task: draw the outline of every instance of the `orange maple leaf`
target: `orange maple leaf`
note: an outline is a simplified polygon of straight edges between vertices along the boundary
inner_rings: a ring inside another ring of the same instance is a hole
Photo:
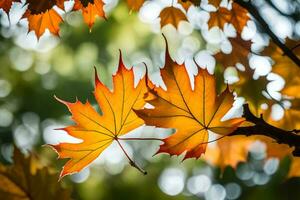
[[[171,6],[172,7],[167,7],[162,10],[160,14],[161,22],[160,20],[161,26],[162,27],[163,27],[169,24],[173,25],[174,27],[178,28],[179,23],[182,21],[187,21],[187,20],[186,16],[184,12],[178,8]]]
[[[217,8],[219,7],[222,0],[208,0],[208,3],[212,5]]]
[[[21,0],[0,0],[0,9],[2,9],[8,14],[11,8],[13,2],[19,2],[20,4]]]
[[[165,66],[161,71],[161,75],[166,86],[167,90],[165,90],[160,87],[156,87],[149,91],[149,95],[145,100],[156,108],[152,109],[145,109],[136,111],[139,117],[143,119],[147,125],[155,126],[165,128],[172,128],[177,129],[175,133],[162,141],[165,143],[160,146],[158,153],[164,152],[173,155],[179,155],[186,151],[184,159],[191,158],[199,158],[205,152],[208,141],[208,130],[224,136],[234,131],[244,120],[243,118],[236,118],[225,121],[221,121],[222,117],[229,111],[232,106],[234,99],[233,95],[228,88],[217,97],[215,85],[216,83],[214,76],[209,74],[206,70],[200,69],[198,75],[195,76],[194,85],[194,91],[191,87],[189,78],[185,66],[178,64],[171,59],[167,46]]]
[[[238,33],[241,33],[243,29],[246,25],[248,21],[250,18],[247,10],[237,4],[233,2],[232,5],[232,9],[230,10],[226,9],[228,8],[220,7],[216,10],[218,11],[212,12],[210,14],[210,18],[208,22],[209,29],[215,26],[217,26],[222,29],[223,29],[225,23],[229,23],[233,25]]]
[[[88,0],[75,0],[75,4],[74,5],[73,10],[81,10],[82,12],[83,18],[85,22],[89,27],[91,29],[95,22],[95,20],[97,16],[105,18],[105,14],[103,8],[104,4],[102,0],[92,0],[94,1]]]
[[[54,0],[48,1],[44,0],[40,1],[34,0],[29,0],[26,2],[28,5],[28,7],[26,11],[23,16],[23,18],[27,18],[28,20],[29,25],[28,32],[33,31],[34,31],[38,39],[43,35],[46,29],[47,29],[53,34],[58,36],[60,28],[59,27],[60,24],[63,20],[61,16],[55,11],[53,7],[57,6],[62,9],[64,9],[64,4],[65,0]]]
[[[218,141],[217,140],[217,145],[208,148],[206,153],[203,158],[211,164],[216,165],[221,167],[221,169],[225,169],[226,166],[230,166],[234,168],[236,168],[237,164],[241,162],[245,162],[246,163],[250,145],[256,140],[254,138],[245,136],[229,136],[231,137],[226,137]]]
[[[60,158],[69,158],[69,161],[65,164],[61,173],[60,177],[80,171],[94,160],[116,139],[121,148],[118,138],[143,124],[143,120],[137,117],[137,115],[131,109],[141,109],[145,103],[143,96],[146,92],[147,88],[145,82],[145,77],[140,81],[136,87],[134,87],[134,78],[133,69],[130,70],[126,69],[120,55],[119,69],[113,77],[114,88],[112,92],[99,80],[96,73],[94,95],[103,114],[101,115],[93,108],[89,102],[83,103],[77,100],[74,104],[57,99],[61,102],[66,105],[72,114],[72,118],[76,123],[76,125],[69,126],[63,129],[70,135],[74,137],[82,140],[82,142],[77,144],[71,143],[61,143],[57,145],[51,145],[57,152]]]
[[[126,0],[127,2],[128,7],[133,11],[138,11],[142,6],[145,1],[146,0]]]
[[[178,3],[182,5],[185,10],[188,11],[189,7],[193,5],[196,6],[200,6],[200,4],[201,0],[178,0]]]
[[[60,24],[63,20],[61,16],[53,9],[51,9],[44,12],[45,13],[35,14],[31,14],[31,12],[27,10],[23,16],[23,18],[27,18],[29,23],[28,32],[33,31],[34,31],[38,39],[43,35],[46,29],[48,29],[50,32],[51,33],[58,36],[60,28],[59,27]]]

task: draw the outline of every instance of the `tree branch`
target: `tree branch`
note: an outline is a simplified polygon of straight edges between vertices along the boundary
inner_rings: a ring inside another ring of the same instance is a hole
[[[241,135],[249,136],[254,135],[260,135],[269,137],[274,139],[277,143],[282,144],[286,144],[290,146],[291,147],[295,147],[293,154],[295,156],[300,157],[300,135],[296,134],[300,132],[300,130],[294,130],[288,131],[278,128],[267,123],[262,117],[262,114],[260,118],[256,117],[250,110],[248,104],[244,104],[244,113],[243,117],[247,120],[245,121],[251,122],[255,124],[254,126],[240,127],[238,128],[232,133],[228,136]]]
[[[280,40],[272,31],[267,23],[262,17],[256,8],[256,7],[251,4],[251,2],[246,2],[243,0],[236,0],[233,2],[235,2],[244,8],[254,17],[264,30],[271,38],[276,45],[283,51],[284,55],[288,56],[299,68],[300,66],[300,59],[295,55],[291,49],[290,49],[282,42]]]

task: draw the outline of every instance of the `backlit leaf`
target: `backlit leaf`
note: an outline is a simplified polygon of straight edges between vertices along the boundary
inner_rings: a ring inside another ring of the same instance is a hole
[[[200,4],[201,0],[178,0],[178,3],[182,5],[185,10],[188,11],[189,7],[192,5],[196,6],[200,6]]]
[[[127,2],[128,7],[133,11],[138,11],[142,6],[145,1],[146,0],[126,0]]]
[[[143,119],[147,125],[155,126],[165,128],[172,128],[177,129],[175,133],[162,141],[165,143],[160,146],[158,153],[168,153],[171,155],[179,155],[186,152],[184,159],[191,158],[199,158],[205,151],[208,140],[208,130],[224,136],[235,130],[244,120],[243,118],[236,118],[225,121],[221,121],[222,117],[231,109],[234,99],[233,94],[227,89],[217,96],[214,76],[209,74],[206,70],[200,69],[198,74],[195,76],[194,87],[194,91],[191,87],[188,74],[184,65],[180,65],[172,60],[167,49],[165,65],[161,71],[161,75],[166,86],[167,90],[165,90],[160,87],[156,87],[151,90],[146,102],[154,106],[154,109],[145,109],[136,111],[139,117]]]
[[[23,17],[27,18],[28,19],[29,27],[29,32],[32,31],[34,31],[38,39],[39,38],[44,34],[44,33],[47,28],[50,32],[51,33],[58,36],[60,28],[59,27],[60,24],[63,20],[61,16],[53,9],[51,9],[39,14],[31,14],[31,12],[27,10],[25,13]]]
[[[81,10],[82,12],[83,17],[84,21],[89,27],[91,29],[95,22],[96,17],[98,16],[104,18],[105,18],[105,14],[103,8],[104,4],[102,0],[75,0],[75,4],[74,5],[73,10]]]
[[[241,33],[244,27],[245,27],[247,23],[250,18],[248,15],[248,11],[237,4],[236,3],[232,3],[232,8],[233,9],[229,10],[228,9],[223,7],[219,7],[215,12],[211,12],[210,14],[210,18],[208,22],[209,28],[216,26],[223,30],[225,23],[229,23],[233,25],[238,33]]]
[[[161,27],[163,27],[169,24],[173,25],[174,27],[178,28],[179,23],[182,21],[187,21],[187,20],[186,16],[184,12],[178,8],[172,7],[167,7],[163,9],[160,14],[161,22]]]
[[[83,103],[77,100],[75,103],[71,103],[60,100],[59,101],[66,105],[72,114],[72,119],[77,123],[63,129],[70,135],[74,137],[82,140],[82,142],[77,144],[71,143],[61,143],[57,145],[52,145],[59,155],[60,158],[69,158],[68,162],[65,164],[61,173],[61,177],[70,174],[75,173],[80,171],[94,160],[115,140],[119,137],[138,127],[144,123],[131,109],[139,109],[143,107],[145,103],[143,97],[147,90],[144,79],[140,81],[136,87],[134,87],[134,78],[133,69],[130,70],[126,69],[120,55],[120,61],[118,69],[116,73],[113,77],[113,91],[111,91],[98,79],[96,74],[94,95],[103,114],[101,115],[95,110],[89,102]]]
[[[21,0],[0,0],[0,9],[2,9],[8,14],[11,8],[13,2],[21,2]]]

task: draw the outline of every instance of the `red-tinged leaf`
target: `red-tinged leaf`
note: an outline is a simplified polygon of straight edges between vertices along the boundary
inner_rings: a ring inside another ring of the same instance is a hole
[[[222,117],[227,113],[232,106],[234,100],[233,95],[228,88],[217,97],[214,76],[209,74],[206,70],[200,69],[198,74],[195,77],[194,85],[194,90],[192,90],[187,72],[184,66],[178,64],[172,60],[167,49],[165,65],[161,71],[161,75],[168,90],[165,90],[160,87],[155,87],[149,92],[151,97],[145,100],[155,108],[149,109],[137,110],[136,113],[145,121],[146,125],[156,126],[163,128],[173,128],[177,130],[174,134],[163,140],[165,142],[160,147],[158,153],[167,153],[171,155],[179,155],[186,152],[184,159],[191,158],[199,158],[205,151],[208,141],[208,130],[224,136],[230,133],[238,127],[244,120],[243,118],[236,118],[225,121],[221,121]]]
[[[19,2],[20,4],[21,0],[0,0],[0,9],[2,9],[8,14],[11,8],[13,2]]]

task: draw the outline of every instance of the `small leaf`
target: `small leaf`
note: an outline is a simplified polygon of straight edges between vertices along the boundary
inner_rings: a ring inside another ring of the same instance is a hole
[[[238,33],[241,33],[243,29],[246,25],[248,21],[250,18],[248,15],[248,11],[237,4],[233,2],[232,5],[232,9],[230,10],[226,9],[228,8],[220,7],[216,10],[218,11],[212,12],[210,14],[210,18],[208,22],[209,28],[216,26],[223,30],[225,23],[229,23],[233,25]]]
[[[128,7],[133,11],[138,11],[142,6],[145,1],[146,0],[126,0]]]
[[[178,28],[179,23],[182,21],[187,21],[187,20],[186,16],[184,12],[178,8],[172,7],[167,7],[163,9],[160,14],[161,22],[161,27],[163,27],[169,24],[173,25],[176,28]]]
[[[191,8],[189,7],[193,5],[196,6],[200,6],[200,4],[201,0],[178,0],[178,3],[182,5],[185,10],[188,11],[188,9]]]
[[[2,9],[8,14],[11,8],[13,2],[19,2],[20,4],[21,0],[0,0],[0,9]]]
[[[104,18],[105,18],[105,14],[103,8],[104,4],[102,0],[75,0],[75,4],[74,5],[73,10],[81,10],[82,12],[83,17],[84,21],[89,27],[91,29],[95,22],[96,17],[98,16]]]

